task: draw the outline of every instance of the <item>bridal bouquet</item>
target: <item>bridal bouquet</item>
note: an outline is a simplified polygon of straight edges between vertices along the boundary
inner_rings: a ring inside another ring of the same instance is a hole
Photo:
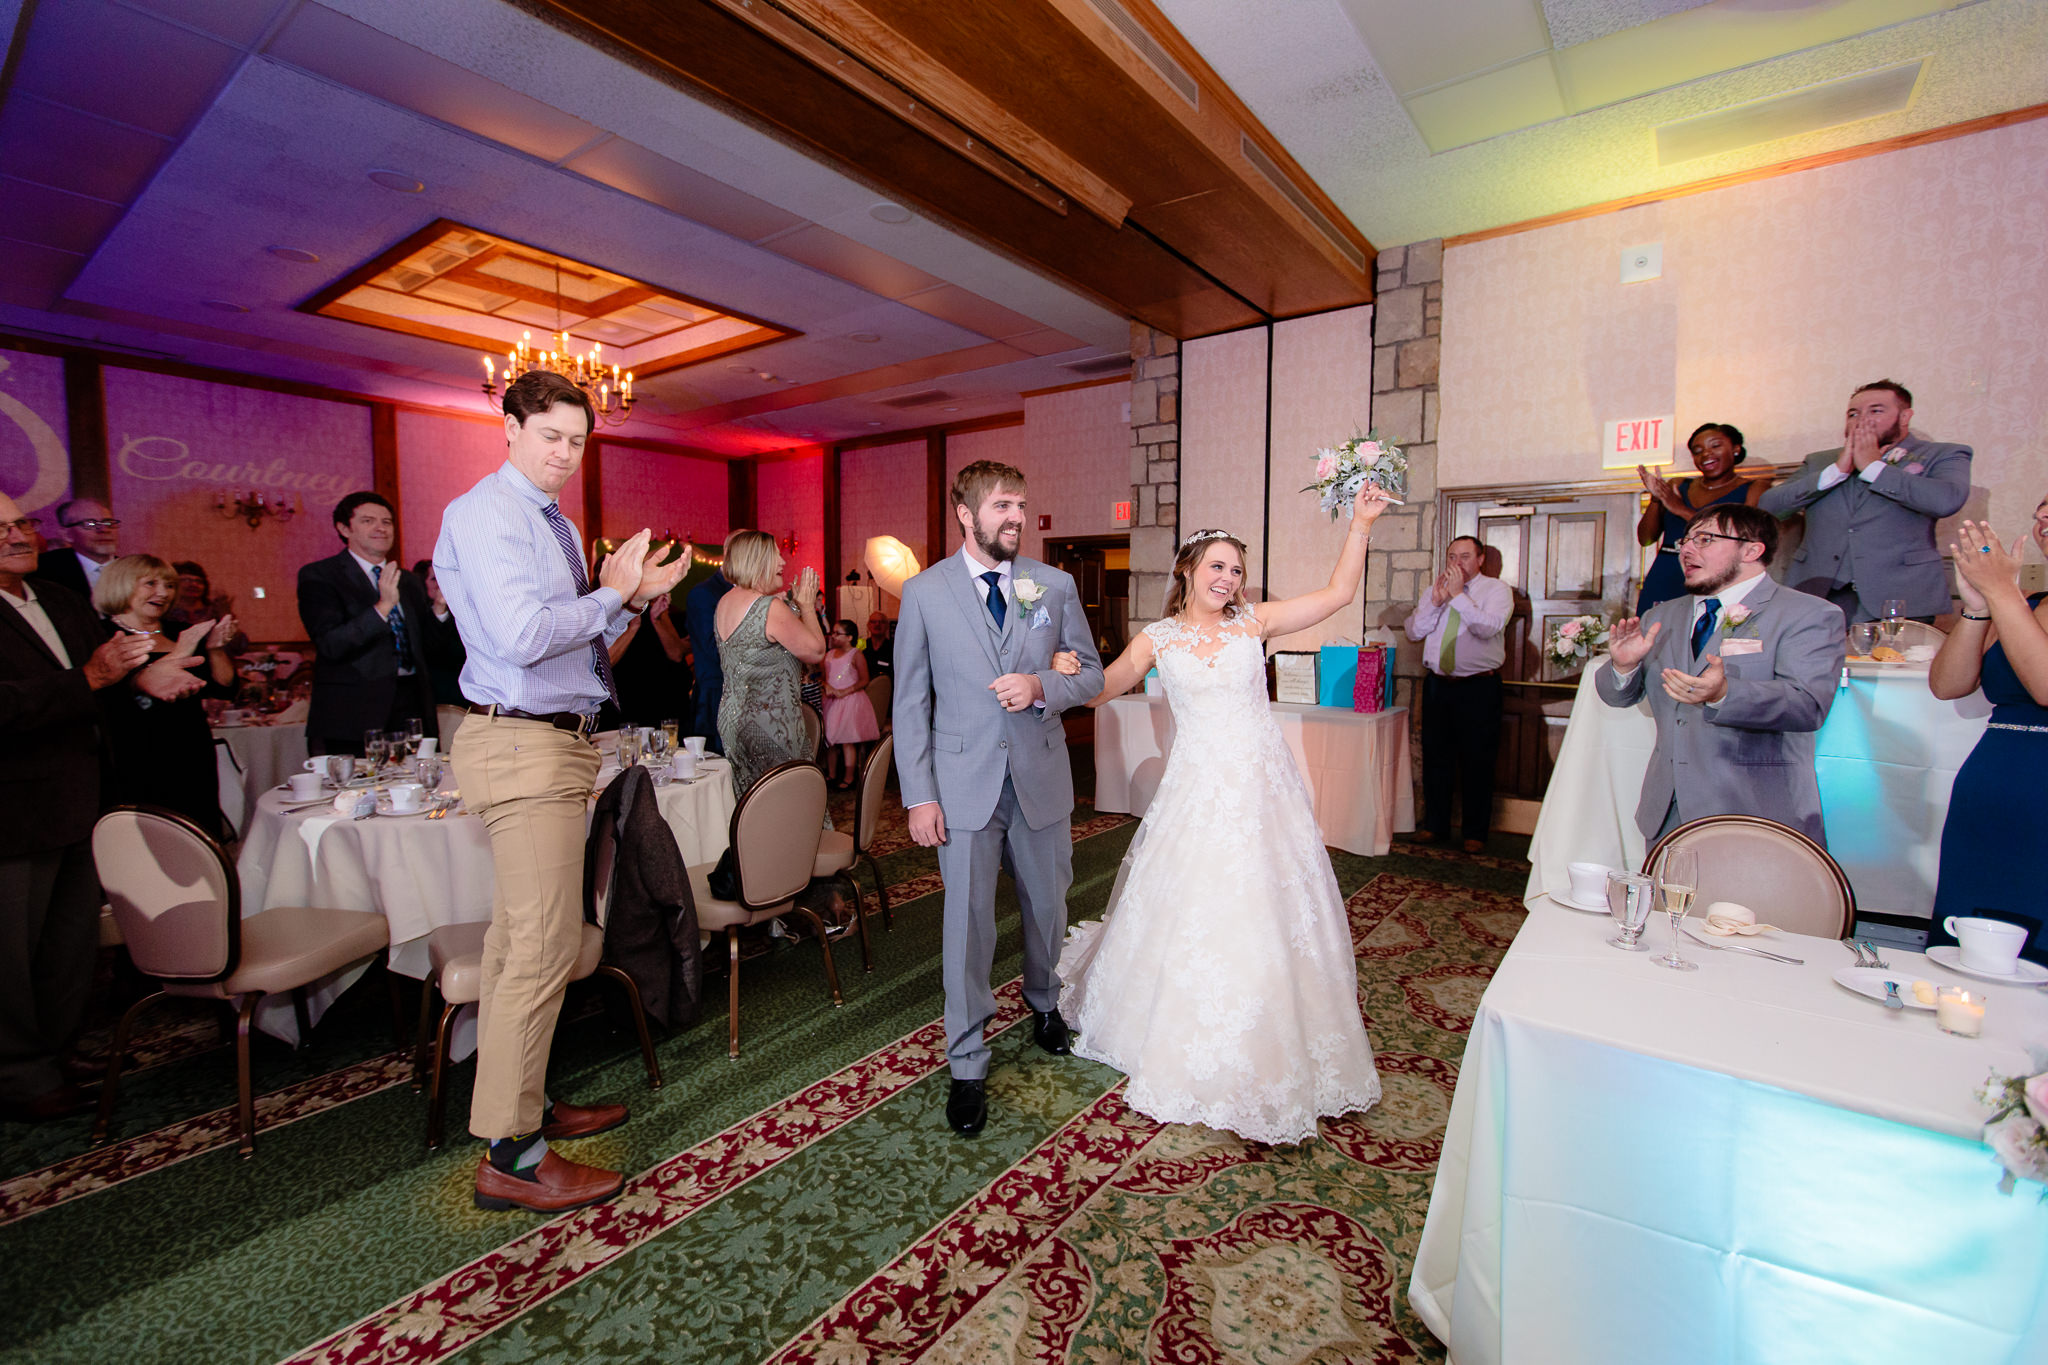
[[[1370,480],[1397,500],[1404,496],[1409,459],[1403,450],[1371,433],[1354,437],[1333,448],[1324,448],[1317,453],[1316,481],[1302,490],[1320,493],[1320,507],[1335,520],[1349,507],[1363,484]]]
[[[1600,616],[1582,615],[1565,620],[1551,628],[1544,645],[1544,656],[1561,668],[1569,668],[1583,663],[1606,647],[1609,641],[1610,627]]]
[[[1978,1100],[1994,1111],[1983,1132],[1983,1139],[1998,1157],[2006,1170],[1999,1188],[2009,1194],[2018,1178],[2048,1184],[2048,1071],[2031,1077],[1992,1075],[1977,1093]]]

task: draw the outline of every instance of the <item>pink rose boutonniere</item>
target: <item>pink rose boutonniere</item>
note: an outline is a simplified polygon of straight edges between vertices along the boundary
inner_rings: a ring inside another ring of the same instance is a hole
[[[1736,603],[1727,608],[1723,618],[1726,629],[1724,635],[1733,637],[1754,617],[1754,611],[1747,603]]]

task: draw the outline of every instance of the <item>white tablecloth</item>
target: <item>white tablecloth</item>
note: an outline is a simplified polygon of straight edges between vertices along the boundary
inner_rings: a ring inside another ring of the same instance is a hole
[[[1772,948],[1807,960],[1802,968],[1687,944],[1701,970],[1681,975],[1605,945],[1612,921],[1538,902],[1484,995],[1465,1051],[1410,1291],[1411,1303],[1460,1365],[1555,1361],[1591,1365],[1942,1360],[1943,1365],[2048,1361],[2048,1210],[2037,1186],[1999,1195],[2000,1166],[1975,1138],[1984,1115],[1970,1095],[1988,1071],[2026,1068],[2025,1041],[2048,1042],[2048,995],[1989,986],[1985,1038],[1969,1041],[1938,1032],[1930,1011],[1893,1011],[1833,984],[1829,974],[1852,959],[1835,941],[1772,935]],[[1914,954],[1885,950],[1904,980],[1973,984]],[[1660,916],[1647,935],[1660,952],[1670,933]]]
[[[258,797],[301,770],[309,752],[303,723],[274,725],[215,726],[212,731],[215,738],[226,743],[240,770],[241,802],[238,808],[231,804],[232,798],[224,786],[221,792],[222,806],[234,820],[238,830],[244,830]]]
[[[1406,707],[1366,715],[1342,708],[1271,702],[1271,709],[1312,793],[1325,844],[1365,856],[1385,855],[1393,833],[1414,829],[1413,783]],[[1108,702],[1095,712],[1096,810],[1143,816],[1156,792],[1174,736],[1174,718],[1164,696],[1127,695]]]
[[[237,863],[245,915],[285,904],[383,912],[390,924],[390,966],[401,974],[424,979],[429,968],[426,938],[436,926],[490,920],[496,887],[489,838],[481,818],[465,813],[431,821],[423,816],[345,820],[324,806],[288,812],[289,794],[267,791],[259,799]],[[734,800],[728,767],[719,759],[704,779],[657,789],[657,799],[687,865],[717,860],[727,845]],[[266,1001],[256,1017],[261,1028],[290,1042],[297,1038],[289,1000]],[[355,978],[346,973],[308,992],[314,1017]]]
[[[1932,697],[1924,668],[1880,669],[1858,666],[1839,690],[1817,741],[1817,771],[1830,852],[1850,877],[1860,909],[1921,916],[1931,914],[1938,874],[1939,846],[1954,776],[1982,733],[1991,708],[1980,693],[1953,703]],[[1586,668],[1531,843],[1527,900],[1568,890],[1567,863],[1578,860],[1639,869],[1647,849],[1634,820],[1643,777],[1656,739],[1647,701],[1629,709],[1607,706],[1596,693],[1592,678],[1604,659]]]

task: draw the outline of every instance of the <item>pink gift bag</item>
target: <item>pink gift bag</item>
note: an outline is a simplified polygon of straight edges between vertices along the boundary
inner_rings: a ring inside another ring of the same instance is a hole
[[[1391,675],[1391,661],[1384,645],[1374,644],[1360,647],[1353,691],[1353,708],[1356,713],[1376,713],[1385,709],[1388,682]]]

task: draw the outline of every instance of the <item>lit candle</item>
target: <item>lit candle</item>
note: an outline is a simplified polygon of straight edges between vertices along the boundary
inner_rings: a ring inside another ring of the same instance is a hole
[[[1944,987],[1938,991],[1936,1002],[1937,1023],[1942,1030],[1959,1036],[1978,1037],[1982,1031],[1985,1009],[1983,1002],[1969,991],[1960,988]]]
[[[495,381],[495,368],[493,359],[486,355],[483,359],[483,365],[486,371],[487,377],[487,384]]]

